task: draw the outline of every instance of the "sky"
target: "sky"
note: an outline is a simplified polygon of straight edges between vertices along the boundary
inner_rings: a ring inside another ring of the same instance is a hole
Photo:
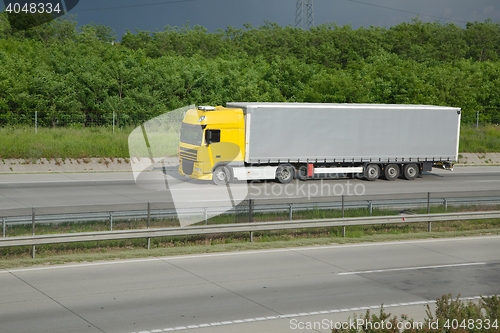
[[[181,26],[185,24],[205,26],[209,31],[231,27],[242,28],[244,24],[249,23],[254,27],[258,27],[269,21],[282,26],[295,26],[296,0],[80,0],[78,4],[70,13],[75,14],[79,26],[90,23],[100,23],[115,29],[119,40],[127,30],[133,32],[137,30],[162,31],[167,26]],[[341,25],[350,25],[354,28],[376,26],[389,28],[402,22],[409,22],[417,16],[424,21],[437,21],[465,26],[466,22],[483,21],[489,18],[500,24],[500,0],[313,0],[314,18],[315,25],[334,23]]]

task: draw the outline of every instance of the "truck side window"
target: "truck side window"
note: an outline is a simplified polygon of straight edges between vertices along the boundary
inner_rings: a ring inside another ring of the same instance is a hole
[[[216,143],[220,142],[220,138],[221,132],[220,130],[207,130],[207,134],[208,134],[209,131],[211,135],[206,135],[206,137],[211,137],[211,143]]]

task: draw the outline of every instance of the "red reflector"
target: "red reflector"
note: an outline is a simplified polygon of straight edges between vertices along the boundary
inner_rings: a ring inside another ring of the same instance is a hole
[[[307,176],[309,177],[313,177],[314,173],[314,165],[312,164],[308,164],[307,167]]]

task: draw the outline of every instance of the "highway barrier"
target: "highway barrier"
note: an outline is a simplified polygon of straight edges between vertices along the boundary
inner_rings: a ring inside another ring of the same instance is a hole
[[[33,258],[35,254],[35,246],[45,244],[55,244],[77,242],[100,241],[144,238],[149,240],[156,237],[183,236],[206,234],[235,233],[248,232],[252,233],[259,231],[294,229],[331,227],[342,227],[345,235],[345,228],[349,226],[366,225],[408,223],[427,222],[430,226],[432,222],[449,221],[491,219],[500,219],[500,211],[490,211],[488,212],[476,212],[454,213],[409,215],[345,218],[283,221],[248,223],[241,223],[218,225],[209,225],[169,228],[112,231],[39,235],[16,237],[8,237],[0,239],[0,247],[25,246],[33,246]]]
[[[401,194],[396,197],[392,195],[316,197],[309,199],[305,198],[261,199],[248,199],[243,201],[231,210],[227,210],[226,205],[213,201],[210,206],[176,210],[173,203],[163,202],[152,202],[96,206],[52,207],[34,207],[6,210],[0,210],[0,224],[5,231],[6,226],[21,224],[47,224],[100,221],[108,221],[110,230],[112,230],[114,222],[122,220],[145,220],[147,227],[152,219],[175,219],[179,213],[195,216],[201,216],[205,223],[209,224],[209,217],[221,214],[232,215],[238,215],[238,222],[253,222],[253,215],[260,213],[287,213],[289,220],[293,220],[295,212],[311,210],[339,210],[344,217],[344,211],[351,209],[367,209],[370,216],[375,209],[396,209],[403,213],[408,210],[420,208],[430,213],[430,207],[442,207],[446,213],[448,207],[459,206],[493,206],[500,205],[500,190],[479,192],[418,193]]]

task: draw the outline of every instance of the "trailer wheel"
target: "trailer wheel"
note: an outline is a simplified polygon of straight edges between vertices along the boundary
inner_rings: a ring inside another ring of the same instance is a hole
[[[229,168],[226,166],[222,165],[217,167],[216,167],[214,171],[213,170],[212,178],[213,182],[217,185],[224,185],[228,183],[229,183],[231,174]]]
[[[373,181],[377,180],[380,176],[380,167],[376,164],[369,164],[365,167],[365,171],[364,176],[368,181]]]
[[[408,180],[413,180],[418,177],[419,171],[418,166],[415,164],[406,164],[404,168],[404,178]]]
[[[285,184],[290,183],[294,177],[295,175],[295,170],[293,166],[289,164],[282,164],[284,165],[279,165],[276,171],[276,177],[280,183]]]
[[[385,167],[385,169],[384,174],[386,179],[390,181],[394,181],[395,180],[399,177],[400,171],[399,166],[395,164],[390,164]]]

